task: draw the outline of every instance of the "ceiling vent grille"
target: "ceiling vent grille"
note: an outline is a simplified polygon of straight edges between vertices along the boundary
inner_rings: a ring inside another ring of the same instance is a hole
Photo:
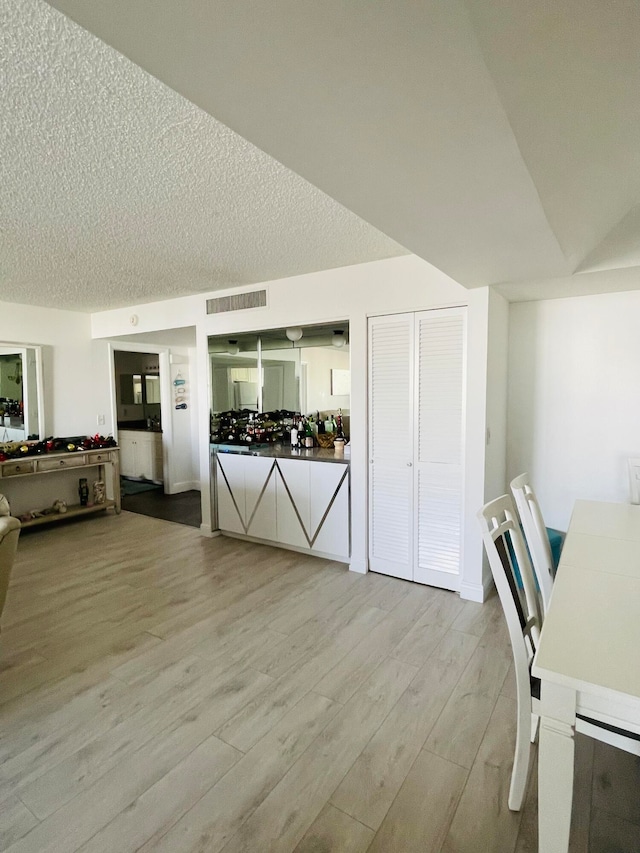
[[[255,308],[266,307],[267,303],[267,290],[259,290],[255,291],[208,299],[206,303],[207,314],[215,314]]]

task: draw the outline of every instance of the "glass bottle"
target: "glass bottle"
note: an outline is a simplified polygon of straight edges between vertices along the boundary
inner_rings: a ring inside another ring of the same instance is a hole
[[[81,506],[88,506],[88,494],[89,496],[88,482],[86,478],[79,478],[79,486],[78,488],[80,503]]]

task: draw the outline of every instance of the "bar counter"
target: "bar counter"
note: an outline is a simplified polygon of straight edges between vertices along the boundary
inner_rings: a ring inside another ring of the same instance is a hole
[[[229,535],[292,549],[342,562],[350,562],[350,453],[336,455],[334,449],[312,448],[296,449],[284,444],[253,446],[211,444],[211,452],[213,492],[212,497],[213,513],[212,528]]]
[[[350,463],[350,446],[345,447],[344,454],[336,454],[334,448],[293,448],[287,444],[237,445],[218,443],[212,443],[210,446],[212,453],[230,453],[263,457],[268,458],[331,462],[346,464]]]

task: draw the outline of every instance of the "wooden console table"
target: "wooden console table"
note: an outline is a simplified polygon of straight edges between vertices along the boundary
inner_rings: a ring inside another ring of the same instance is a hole
[[[82,470],[97,467],[99,471],[97,479],[105,481],[105,488],[108,484],[106,475],[108,470],[110,474],[110,481],[113,498],[108,498],[102,503],[84,507],[79,504],[69,505],[65,513],[51,513],[22,522],[23,528],[59,521],[68,518],[89,514],[113,508],[119,515],[121,508],[119,448],[115,447],[73,452],[52,453],[7,460],[0,463],[0,493],[4,493],[7,486],[7,496],[11,503],[10,482],[15,478],[36,478],[42,476],[55,474],[64,471],[75,470],[82,476]]]

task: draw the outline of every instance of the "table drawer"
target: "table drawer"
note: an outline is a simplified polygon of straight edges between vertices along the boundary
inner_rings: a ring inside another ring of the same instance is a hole
[[[87,464],[92,465],[101,465],[113,461],[112,454],[108,451],[97,453],[91,453],[87,455],[86,460]]]
[[[16,476],[33,473],[35,470],[35,460],[19,460],[17,461],[11,461],[3,463],[1,466],[2,477]]]
[[[49,459],[43,458],[37,460],[37,470],[41,472],[82,467],[88,463],[85,455],[75,453],[62,458],[58,457]]]

